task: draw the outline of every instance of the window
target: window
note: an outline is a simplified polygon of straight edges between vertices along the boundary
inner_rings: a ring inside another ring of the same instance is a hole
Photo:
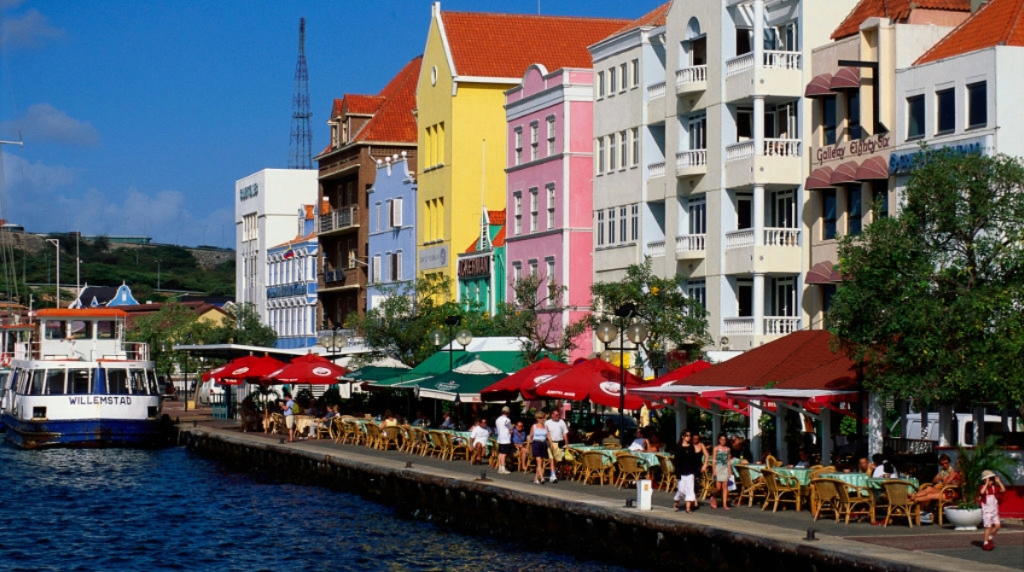
[[[617,68],[613,67],[608,70],[609,84],[609,93],[614,94],[617,90],[617,80],[616,69]]]
[[[750,29],[736,28],[736,55],[739,56],[752,52],[753,30]]]
[[[54,339],[63,339],[63,323],[58,320],[47,320],[44,325],[44,331],[45,339],[53,340]]]
[[[402,221],[403,199],[400,197],[393,199],[390,203],[390,227],[401,227],[403,223]]]
[[[746,280],[737,281],[737,295],[738,317],[753,317],[753,285],[752,281]]]
[[[706,234],[707,230],[707,213],[705,196],[688,198],[688,224],[689,234],[700,235]]]
[[[115,321],[96,321],[97,333],[97,339],[114,339],[115,335]]]
[[[381,255],[374,255],[372,260],[371,271],[371,283],[377,283],[381,282],[381,277],[380,273],[381,269]]]
[[[555,117],[547,117],[547,156],[551,156],[555,154]]]
[[[537,260],[529,260],[529,269],[530,275],[536,277],[538,274],[538,264]]]
[[[390,279],[393,281],[398,281],[402,280],[402,252],[398,251],[390,256],[391,267],[390,272]]]
[[[978,127],[987,125],[987,87],[986,82],[980,82],[967,85],[968,113],[968,127]]]
[[[522,162],[522,128],[515,128],[515,146],[514,165],[520,165]]]
[[[862,230],[862,217],[861,194],[861,189],[860,185],[847,187],[847,202],[848,224],[848,231],[850,235],[859,235]]]
[[[552,258],[546,258],[546,276],[549,286],[552,286],[556,284],[555,277],[555,260]],[[549,294],[546,300],[546,306],[552,308],[557,300]]]
[[[741,109],[737,111],[736,119],[737,137],[737,142],[749,140],[752,138],[753,128],[753,112],[749,109]]]
[[[608,143],[609,151],[609,171],[615,171],[617,168],[617,161],[618,155],[616,152],[616,140],[617,134],[613,132],[609,137],[609,145]]]
[[[91,336],[90,328],[87,322],[80,320],[74,320],[69,323],[69,338],[74,339],[89,339]]]
[[[688,280],[686,283],[686,294],[688,298],[700,304],[701,306],[706,308],[706,279],[699,279],[697,280]]]
[[[605,243],[605,229],[604,224],[605,214],[603,210],[599,210],[596,214],[597,243],[597,246],[603,246]]]
[[[620,79],[621,77],[620,86],[620,91],[624,92],[627,88],[627,63],[622,63],[620,66]]]
[[[530,221],[530,232],[536,232],[538,228],[538,188],[530,188],[530,212],[531,216]]]
[[[852,90],[847,92],[848,136],[849,140],[860,140],[863,135],[863,130],[861,124],[860,95],[859,90]]]
[[[522,276],[522,269],[521,262],[513,262],[513,284],[518,283]]]
[[[634,167],[639,164],[639,128],[632,128],[631,131],[632,153],[630,165]]]
[[[605,141],[603,137],[598,138],[597,146],[598,148],[597,174],[603,174],[605,171]]]
[[[530,124],[531,146],[531,161],[534,161],[538,159],[538,124],[535,122]]]
[[[619,208],[619,234],[620,242],[627,242],[627,206],[623,206]]]
[[[375,205],[375,231],[382,231],[382,204],[378,201]]]
[[[518,236],[521,232],[522,226],[522,195],[518,192],[514,194],[514,235]]]
[[[924,136],[925,110],[924,95],[918,95],[907,98],[908,125],[907,138],[919,138]]]
[[[635,88],[639,86],[640,81],[639,74],[639,64],[638,59],[634,59],[631,61],[632,75],[631,87]]]
[[[879,209],[878,214],[879,218],[884,218],[888,217],[888,181],[884,180],[876,180],[872,182],[872,202]]]
[[[950,88],[936,92],[937,120],[937,133],[943,133],[955,131],[956,123],[955,94],[954,89]]]
[[[635,242],[639,240],[639,233],[640,229],[639,222],[639,204],[635,204],[631,206],[631,240]]]
[[[627,135],[627,131],[623,131],[619,133],[620,161],[620,168],[625,169],[627,165],[628,157]]]
[[[612,207],[607,210],[607,234],[608,244],[614,244],[618,242],[616,238],[617,227],[616,226],[616,208]]]
[[[549,184],[547,187],[547,220],[546,227],[548,230],[552,229],[556,226],[555,221],[555,202],[556,198],[555,193],[555,188],[553,184]]]
[[[836,101],[835,95],[821,98],[822,112],[822,124],[824,140],[824,145],[834,145],[837,141],[837,124]]]
[[[706,131],[706,114],[701,115],[690,118],[687,125],[689,150],[703,150],[707,148]]]
[[[604,72],[598,72],[597,80],[598,79],[597,85],[598,89],[598,97],[600,98],[605,96],[605,79]]]
[[[822,238],[825,240],[831,240],[836,238],[836,224],[837,220],[836,203],[836,193],[835,189],[826,189],[821,192],[822,202],[823,234]]]

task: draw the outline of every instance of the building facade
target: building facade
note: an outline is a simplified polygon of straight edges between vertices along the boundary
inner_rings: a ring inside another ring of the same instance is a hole
[[[507,213],[505,242],[508,260],[507,287],[509,302],[513,301],[515,284],[521,277],[532,273],[542,277],[537,299],[547,299],[549,283],[566,287],[565,294],[548,305],[559,310],[538,314],[539,332],[557,337],[566,326],[583,318],[590,310],[590,288],[593,278],[593,186],[593,71],[586,69],[563,68],[550,73],[540,64],[527,69],[520,86],[506,92],[507,144],[506,189]],[[578,346],[570,355],[570,360],[592,353],[591,335],[584,335],[578,341]]]
[[[403,290],[403,286],[412,286],[415,276],[417,187],[414,168],[403,153],[401,157],[387,157],[379,161],[374,186],[368,191],[372,214],[370,222],[368,253],[370,261],[370,282],[368,286],[367,312],[378,305],[388,293]]]
[[[266,301],[267,273],[267,251],[269,246],[280,244],[295,236],[295,212],[301,205],[314,203],[317,195],[316,170],[265,169],[237,181],[235,187],[236,253],[236,303],[253,303],[262,322],[266,324],[268,318]]]
[[[297,223],[297,235],[291,240],[268,249],[267,284],[266,294],[267,304],[267,325],[273,329],[277,336],[275,347],[283,349],[309,348],[317,343],[317,263],[319,255],[319,244],[315,232],[316,214],[314,205],[304,205],[298,210]]]
[[[506,211],[485,211],[481,216],[480,233],[476,240],[463,252],[458,255],[457,265],[458,299],[461,306],[467,310],[483,312],[493,315],[497,312],[498,306],[506,301],[506,277],[507,273],[506,258]]]
[[[318,206],[320,211],[317,229],[321,255],[321,264],[318,275],[318,292],[321,314],[319,321],[319,329],[328,330],[343,326],[349,313],[365,313],[368,301],[367,289],[371,262],[368,256],[370,224],[369,190],[374,185],[377,172],[377,160],[405,153],[406,160],[416,165],[415,91],[422,58],[412,59],[377,95],[346,94],[343,98],[335,100],[330,119],[331,143],[316,159],[319,166],[319,187]]]

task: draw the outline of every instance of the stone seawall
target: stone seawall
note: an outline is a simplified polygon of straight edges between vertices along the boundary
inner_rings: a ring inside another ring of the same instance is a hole
[[[914,565],[830,548],[827,544],[772,538],[754,533],[705,526],[631,509],[617,503],[577,500],[570,494],[556,496],[528,492],[487,480],[473,480],[465,475],[445,476],[422,466],[404,467],[394,460],[380,459],[322,448],[301,448],[199,428],[183,429],[178,440],[197,454],[220,461],[237,470],[258,473],[287,482],[323,486],[358,494],[369,500],[391,506],[403,517],[433,522],[460,532],[519,542],[532,549],[557,551],[639,568],[704,571],[746,570],[790,572],[809,571],[872,570],[908,571],[925,569]]]

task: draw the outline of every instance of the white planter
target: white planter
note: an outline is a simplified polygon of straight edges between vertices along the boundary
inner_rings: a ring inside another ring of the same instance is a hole
[[[981,509],[960,509],[952,507],[944,507],[945,520],[954,525],[956,530],[977,530],[977,526],[982,522],[983,518]]]

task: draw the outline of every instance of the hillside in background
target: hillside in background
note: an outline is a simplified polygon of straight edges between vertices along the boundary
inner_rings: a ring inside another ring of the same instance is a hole
[[[187,248],[170,245],[111,244],[104,236],[94,239],[81,239],[77,246],[80,259],[80,284],[95,286],[117,286],[127,282],[139,302],[159,301],[168,296],[184,291],[208,295],[234,296],[235,282],[235,251],[213,248]],[[0,297],[7,299],[13,297],[14,285],[10,284],[12,268],[21,304],[27,305],[28,297],[24,292],[32,291],[36,308],[53,306],[56,267],[55,260],[55,246],[45,239],[55,238],[60,240],[60,278],[62,305],[66,305],[69,297],[73,297],[76,283],[76,239],[70,235],[55,235],[43,236],[5,233],[4,239],[12,243],[0,262],[7,267],[0,275]]]

